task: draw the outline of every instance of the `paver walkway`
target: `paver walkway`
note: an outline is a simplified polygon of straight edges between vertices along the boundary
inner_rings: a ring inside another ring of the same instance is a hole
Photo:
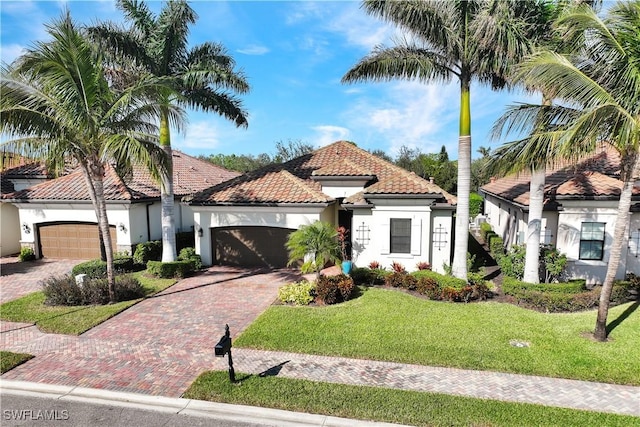
[[[158,296],[146,300],[82,335],[77,337],[41,333],[34,325],[0,322],[0,348],[33,354],[37,357],[3,375],[7,379],[107,389],[178,397],[203,370],[226,370],[226,360],[213,357],[213,347],[222,334],[224,324],[229,323],[233,335],[237,335],[274,300],[278,286],[283,282],[297,279],[296,275],[288,271],[265,273],[216,267],[204,274],[181,281]],[[444,368],[234,348],[234,365],[237,371],[253,374],[264,372],[288,377],[330,382],[406,389],[616,413],[640,416],[640,387],[636,387],[501,373]]]
[[[2,257],[0,260],[0,303],[10,301],[31,293],[41,290],[41,282],[51,276],[58,276],[69,274],[72,268],[81,261],[75,260],[49,259],[46,258],[27,262],[20,262],[18,257]]]
[[[224,331],[224,325],[228,323],[234,335],[243,330],[274,301],[279,286],[285,281],[297,280],[299,276],[288,270],[265,272],[228,268],[213,268],[205,273],[183,280],[154,297],[145,300],[78,337],[42,333],[33,325],[8,322],[1,322],[0,349],[35,354],[36,358],[4,374],[2,378],[53,384],[70,385],[178,397],[203,370],[224,369],[224,361],[213,356],[213,348]]]

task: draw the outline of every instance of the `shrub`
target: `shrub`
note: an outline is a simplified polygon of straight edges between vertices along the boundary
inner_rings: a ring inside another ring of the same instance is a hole
[[[87,280],[81,285],[76,283],[75,277],[69,275],[65,276],[48,278],[43,284],[43,292],[45,295],[45,304],[50,305],[63,305],[67,306],[90,305],[101,305],[109,303],[109,298],[108,283],[106,278],[92,279]],[[140,298],[145,295],[145,290],[137,279],[129,275],[116,276],[115,291],[116,301],[125,301]]]
[[[373,261],[369,263],[369,268],[373,270],[378,269],[382,269],[382,267],[380,263],[376,261]]]
[[[356,267],[352,269],[350,275],[354,282],[354,284],[358,285],[371,286],[375,284],[376,280],[376,276],[374,270],[367,268],[362,268]]]
[[[320,276],[316,284],[316,294],[318,302],[326,304],[333,304],[348,300],[352,293],[354,286],[353,279],[347,275],[341,274],[340,275],[330,276]]]
[[[477,193],[471,192],[469,198],[469,217],[474,218],[480,214],[482,206],[484,200],[482,196]]]
[[[546,283],[555,282],[559,282],[563,280],[566,266],[568,261],[567,260],[567,255],[560,252],[555,248],[549,247],[542,247],[540,253],[540,267],[538,268],[544,272],[544,279]]]
[[[162,256],[162,240],[155,240],[137,244],[134,252],[133,259],[136,264],[146,265],[150,261],[160,261]]]
[[[302,281],[285,285],[278,289],[278,299],[284,303],[292,303],[296,305],[308,305],[313,301],[315,293],[315,286],[313,283],[306,281]]]
[[[441,300],[441,290],[438,285],[437,281],[433,278],[429,277],[421,277],[417,279],[416,287],[416,291],[421,294],[427,296],[431,300]]]
[[[32,261],[36,259],[35,254],[33,249],[29,247],[22,247],[20,251],[19,257],[19,261],[21,262]]]
[[[384,282],[385,286],[399,288],[403,287],[404,278],[408,274],[394,271],[387,276],[385,277]]]
[[[503,239],[496,234],[492,232],[492,234],[488,235],[488,244],[490,252],[494,258],[494,259],[498,260],[503,257],[505,252],[504,247],[504,243]]]
[[[492,231],[492,229],[491,225],[487,222],[484,222],[480,224],[480,234],[482,238],[486,243],[487,240],[487,234]]]
[[[88,261],[75,265],[72,269],[72,275],[86,274],[88,279],[103,278],[107,277],[107,263],[99,259],[96,259]],[[133,271],[133,258],[129,256],[124,256],[126,257],[114,258],[114,272],[117,274],[127,273]]]
[[[431,270],[431,264],[427,262],[421,261],[423,262],[418,262],[416,265],[417,270]]]
[[[160,278],[183,278],[185,277],[194,270],[194,262],[191,260],[182,260],[178,261],[172,262],[149,261],[147,264],[147,269],[150,274]]]
[[[503,274],[507,276],[522,280],[524,273],[524,268],[526,253],[526,249],[525,245],[513,245],[504,255],[497,260]]]
[[[391,266],[393,271],[399,273],[406,273],[406,269],[405,268],[401,263],[394,261],[393,261]]]
[[[202,263],[201,256],[195,252],[195,248],[191,247],[186,247],[179,251],[178,260],[193,260],[194,270],[198,270],[202,269]]]

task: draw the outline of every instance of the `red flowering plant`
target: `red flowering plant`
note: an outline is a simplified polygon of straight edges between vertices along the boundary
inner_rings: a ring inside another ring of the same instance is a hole
[[[341,226],[337,228],[337,235],[341,250],[342,260],[347,262],[350,258],[347,251],[347,237],[349,232],[350,231],[343,226]]]

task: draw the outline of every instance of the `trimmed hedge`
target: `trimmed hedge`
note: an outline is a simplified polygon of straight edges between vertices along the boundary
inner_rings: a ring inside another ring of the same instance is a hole
[[[160,261],[162,257],[162,240],[156,240],[137,244],[133,255],[133,259],[136,264],[145,265],[150,261]]]
[[[350,298],[354,288],[355,287],[353,279],[349,276],[342,274],[338,275],[330,276],[321,275],[316,284],[316,296],[317,302],[330,305],[346,301]]]
[[[202,261],[200,255],[196,253],[195,248],[191,247],[186,247],[181,249],[178,256],[178,260],[191,260],[194,266],[194,270],[200,270],[203,266]]]
[[[589,290],[585,289],[584,280],[575,280],[567,283],[557,284],[529,284],[510,277],[505,277],[502,286],[504,293],[516,299],[517,303],[536,310],[551,312],[571,312],[590,309],[598,306],[601,290],[601,285]],[[630,299],[630,291],[635,286],[629,281],[623,281],[614,283],[610,300],[614,305],[626,302]]]
[[[373,269],[356,267],[351,271],[350,275],[356,285],[372,286],[377,285],[381,285],[385,283],[385,278],[392,273],[380,268]]]
[[[45,296],[45,304],[50,305],[78,306],[83,305],[103,305],[109,303],[109,298],[108,283],[106,278],[89,279],[81,285],[77,284],[74,276],[68,275],[60,277],[52,277],[43,282],[43,292]],[[115,293],[116,301],[127,301],[143,297],[145,294],[145,290],[137,279],[129,275],[122,275],[115,278]]]
[[[427,270],[421,270],[410,273],[410,274],[418,279],[423,278],[432,278],[438,283],[441,288],[450,287],[458,289],[461,289],[468,284],[465,280],[454,277],[453,276],[443,275],[433,271]]]
[[[147,264],[147,271],[154,276],[161,278],[185,278],[189,273],[193,272],[195,268],[193,260],[179,260],[181,261],[169,262],[164,263],[160,261],[149,261]]]
[[[92,260],[75,265],[72,269],[72,275],[75,276],[81,274],[86,274],[88,279],[106,278],[107,274],[107,263],[99,259]],[[134,268],[133,258],[129,256],[125,257],[114,258],[114,269],[117,274],[132,272]]]

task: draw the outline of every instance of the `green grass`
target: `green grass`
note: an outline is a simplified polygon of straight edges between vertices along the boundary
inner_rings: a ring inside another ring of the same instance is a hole
[[[314,382],[310,381],[269,376],[262,377],[237,374],[237,378],[243,380],[238,384],[230,384],[227,372],[204,372],[184,394],[184,398],[267,407],[357,419],[399,423],[422,426],[564,426],[640,426],[640,418],[527,404],[513,403],[431,393],[379,388]]]
[[[34,323],[44,332],[74,335],[78,335],[101,323],[140,301],[141,299],[130,300],[107,305],[69,306],[50,306],[44,305],[45,297],[42,292],[36,292],[0,305],[0,319],[8,321]],[[133,273],[140,281],[149,296],[165,289],[175,283],[175,279],[159,279],[144,276],[143,272]]]
[[[596,311],[565,314],[548,314],[527,310],[513,305],[493,302],[466,304],[429,301],[397,291],[365,287],[359,297],[341,305],[318,307],[271,306],[233,343],[240,347],[391,361],[427,365],[506,372],[622,384],[640,385],[640,310],[634,311],[638,304],[626,304],[609,309],[609,323],[621,320],[611,333],[609,342],[601,343],[589,339],[595,324]],[[520,348],[510,345],[511,339],[530,342],[530,347]]]
[[[27,361],[34,357],[33,355],[20,353],[14,353],[6,351],[0,351],[0,375]]]

